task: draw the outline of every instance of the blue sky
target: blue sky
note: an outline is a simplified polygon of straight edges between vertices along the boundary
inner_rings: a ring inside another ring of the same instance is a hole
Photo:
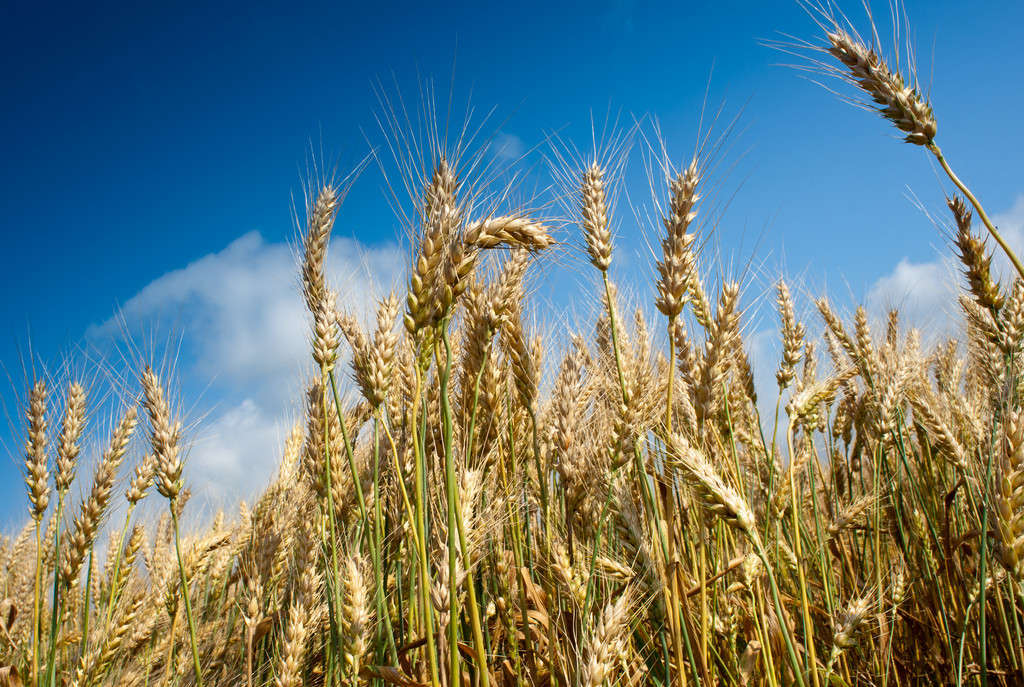
[[[30,349],[38,367],[91,370],[81,350],[110,353],[120,336],[113,314],[123,305],[133,338],[149,351],[170,339],[181,341],[180,396],[196,427],[191,469],[198,489],[226,502],[246,494],[268,476],[299,385],[304,326],[292,280],[292,197],[300,198],[311,149],[349,166],[386,141],[378,125],[378,87],[418,108],[423,80],[433,78],[442,106],[451,85],[457,123],[471,101],[478,121],[494,108],[484,132],[501,127],[504,142],[527,153],[525,168],[540,164],[550,133],[588,148],[592,118],[601,128],[609,112],[627,124],[646,114],[655,116],[677,163],[693,148],[704,98],[738,124],[722,166],[720,201],[728,199],[714,239],[726,270],[736,273],[751,257],[765,268],[752,289],[755,298],[775,274],[803,275],[810,292],[829,292],[845,307],[862,300],[901,302],[932,315],[943,239],[912,199],[941,215],[943,185],[924,151],[900,144],[882,120],[849,106],[781,64],[795,61],[760,44],[787,35],[820,42],[818,29],[797,2],[639,2],[543,3],[527,1],[501,5],[482,3],[58,3],[8,2],[0,28],[2,84],[0,175],[0,284],[1,397],[0,526],[22,519],[26,502],[20,476],[24,366]],[[921,74],[937,112],[940,146],[1016,240],[1024,223],[1024,141],[1015,131],[1022,103],[1024,55],[1017,47],[1024,9],[1018,2],[906,2]],[[379,168],[371,164],[356,183],[340,214],[334,260],[357,302],[368,292],[362,266],[388,285],[402,268],[403,232],[389,206]],[[643,233],[625,216],[617,240],[617,277],[648,293],[650,256]],[[550,264],[541,283],[554,307],[567,307],[556,284],[584,282],[580,260],[572,258],[568,279]],[[642,156],[636,154],[625,174],[631,202],[646,203]],[[110,419],[100,410],[92,422],[100,440]],[[842,7],[863,28],[860,2]]]

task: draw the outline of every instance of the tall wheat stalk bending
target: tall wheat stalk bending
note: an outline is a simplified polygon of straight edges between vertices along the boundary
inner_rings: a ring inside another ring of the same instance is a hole
[[[829,45],[822,49],[841,63],[843,68],[824,65],[819,66],[859,89],[871,99],[863,105],[867,108],[872,109],[906,134],[904,141],[924,147],[933,154],[948,177],[974,207],[982,221],[1021,277],[1024,278],[1024,265],[992,222],[977,198],[954,172],[936,142],[937,122],[931,103],[921,94],[914,73],[910,82],[905,78],[897,63],[894,68],[881,56],[858,36],[842,29],[833,18],[829,17],[830,26],[824,26]],[[877,31],[872,24],[872,34],[877,36]]]
[[[861,104],[868,109],[872,109],[906,134],[905,142],[925,147],[937,160],[948,177],[973,206],[987,229],[1020,276],[1024,279],[1024,265],[992,222],[977,198],[953,171],[942,151],[935,141],[937,122],[931,103],[921,94],[912,69],[910,83],[904,76],[897,61],[894,68],[881,56],[856,35],[852,35],[840,27],[833,17],[826,15],[826,35],[830,45],[822,49],[841,63],[842,67],[819,65],[827,72],[835,75],[859,89],[870,98],[870,102]],[[980,612],[982,683],[987,684],[986,595],[982,594],[979,600]],[[982,587],[986,578],[987,555],[982,555],[979,568]],[[981,531],[988,531],[989,514],[987,508],[982,512]],[[986,473],[986,483],[991,475],[991,460]],[[872,20],[872,35],[877,36],[877,30]],[[899,10],[895,19],[899,21]]]

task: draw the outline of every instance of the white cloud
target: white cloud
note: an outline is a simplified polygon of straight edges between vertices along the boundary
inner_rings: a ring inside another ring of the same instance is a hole
[[[904,327],[918,327],[923,335],[942,336],[950,333],[959,316],[956,298],[954,266],[949,262],[941,260],[924,263],[913,263],[904,257],[891,273],[878,279],[869,290],[867,298],[867,308],[875,319],[883,321],[889,311],[895,309],[899,310]]]
[[[524,142],[517,136],[513,134],[503,133],[498,133],[488,145],[488,151],[497,159],[507,162],[515,162],[522,158],[526,150]]]
[[[123,350],[127,342],[148,341],[171,329],[180,331],[182,352],[175,367],[187,411],[202,393],[188,420],[197,421],[186,474],[202,504],[234,502],[249,495],[268,480],[280,456],[283,441],[301,407],[301,385],[311,366],[307,345],[309,328],[297,278],[297,261],[294,248],[284,243],[267,243],[258,232],[249,232],[220,251],[157,278],[124,304],[116,316],[87,330],[86,340],[109,355],[111,345]],[[350,238],[333,238],[328,253],[328,272],[331,285],[342,293],[344,306],[361,314],[372,311],[377,295],[398,285],[405,260],[395,244],[369,248]]]
[[[904,257],[891,272],[878,279],[869,290],[867,304],[872,316],[877,320],[883,321],[889,309],[898,308],[905,325],[917,327],[924,336],[938,337],[953,334],[959,326],[961,314],[957,300],[960,266],[951,255],[931,262],[913,263]],[[1014,251],[1024,256],[1024,194],[1018,195],[1013,206],[1008,210],[992,215],[991,219]],[[987,240],[989,248],[994,255],[993,270],[1005,287],[1016,275],[1004,253],[989,236],[983,224],[976,217],[973,224],[974,232]]]
[[[228,503],[239,497],[249,499],[254,490],[267,482],[279,461],[292,416],[287,410],[278,408],[276,413],[269,414],[249,397],[237,405],[228,409],[202,428],[190,456],[191,483],[210,501],[216,503]]]

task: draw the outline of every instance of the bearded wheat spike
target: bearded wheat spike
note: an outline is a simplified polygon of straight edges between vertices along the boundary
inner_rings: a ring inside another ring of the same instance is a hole
[[[146,533],[142,526],[137,524],[133,528],[127,542],[123,548],[122,554],[117,562],[117,566],[108,577],[110,581],[110,588],[108,594],[108,603],[115,603],[121,598],[121,594],[129,582],[129,577],[139,552],[145,542]]]
[[[544,225],[525,217],[513,216],[499,216],[473,222],[465,230],[464,243],[477,248],[486,249],[502,246],[510,248],[520,248],[532,251],[541,251],[555,244],[548,230]]]
[[[825,49],[845,66],[845,71],[836,70],[842,78],[868,95],[875,104],[877,112],[906,134],[905,140],[909,143],[925,146],[933,142],[937,129],[937,123],[930,103],[913,86],[908,86],[900,71],[891,69],[884,59],[861,41],[836,26],[827,36],[831,46]]]
[[[453,236],[448,252],[444,273],[446,287],[441,290],[438,304],[440,318],[449,316],[456,300],[463,294],[470,284],[470,278],[475,269],[480,249],[491,249],[501,246],[535,252],[545,249],[554,244],[547,228],[526,218],[516,217],[496,217],[477,221],[469,225],[460,236]]]
[[[910,395],[909,400],[914,410],[916,419],[920,421],[937,446],[948,452],[958,470],[964,471],[968,470],[967,453],[963,446],[944,419],[936,412],[933,399],[930,394],[926,395],[922,394],[921,389]]]
[[[821,298],[816,301],[816,305],[819,311],[826,323],[832,335],[855,364],[859,363],[859,351],[856,345],[846,331],[841,321],[832,309],[827,299]]]
[[[66,493],[74,478],[76,461],[81,449],[80,442],[84,426],[86,398],[85,390],[78,382],[69,385],[62,429],[58,445],[54,483],[56,491],[61,495]]]
[[[70,588],[76,585],[87,552],[93,547],[96,535],[106,514],[117,478],[117,473],[137,423],[137,410],[132,406],[124,415],[113,433],[109,447],[104,453],[94,475],[93,485],[88,499],[82,504],[79,515],[74,522],[74,527],[69,539],[68,548],[64,549],[61,564],[61,576],[65,585]]]
[[[436,311],[436,290],[447,285],[440,272],[445,240],[452,236],[454,229],[459,224],[459,213],[456,196],[458,185],[455,175],[444,157],[435,166],[430,182],[426,186],[421,229],[415,257],[410,270],[409,285],[406,301],[407,310],[404,321],[407,331],[416,338],[429,323]]]
[[[836,515],[826,529],[830,537],[834,537],[852,524],[864,513],[875,504],[877,497],[873,492],[862,496],[852,503],[842,508]]]
[[[872,340],[871,331],[866,309],[862,306],[858,306],[855,313],[855,344],[858,351],[857,359],[860,363],[863,370],[871,379],[877,374],[878,364],[876,358],[876,352]]]
[[[152,485],[154,479],[156,468],[156,456],[152,453],[148,453],[134,470],[134,475],[130,482],[125,494],[127,500],[130,506],[136,504],[144,498],[149,489]]]
[[[48,506],[50,493],[48,461],[46,452],[47,442],[46,432],[47,428],[46,411],[47,387],[45,381],[39,380],[34,385],[30,394],[28,411],[27,412],[28,436],[25,447],[26,463],[26,484],[31,505],[30,512],[33,519],[40,524]]]
[[[89,651],[81,657],[78,667],[70,682],[71,687],[87,687],[97,683],[98,679],[115,660],[129,636],[129,631],[137,626],[139,612],[143,609],[143,605],[146,600],[145,595],[140,592],[135,594],[118,609],[113,624],[106,632],[101,643],[92,647]]]
[[[327,185],[319,190],[314,200],[311,192],[307,197],[307,223],[303,238],[304,258],[302,269],[303,292],[309,310],[314,313],[326,294],[326,284],[324,268],[328,244],[338,208],[340,204],[340,195],[337,188],[332,185]]]
[[[520,401],[524,408],[532,412],[536,412],[539,378],[538,362],[533,354],[535,348],[527,338],[525,329],[520,311],[505,320],[502,329],[504,342],[512,364],[512,373]]]
[[[777,381],[781,391],[789,387],[795,376],[795,368],[801,357],[805,334],[805,326],[796,320],[792,299],[787,285],[784,281],[780,281],[777,288],[777,301],[782,327],[782,333],[783,353],[780,367],[776,374]]]
[[[967,279],[971,293],[979,305],[991,311],[999,311],[1005,302],[998,283],[992,279],[991,269],[992,255],[987,248],[986,241],[972,233],[971,229],[973,213],[962,197],[956,196],[947,199],[947,204],[956,221],[957,231],[955,239],[957,255],[963,267],[963,274]]]
[[[580,673],[580,684],[586,687],[598,687],[613,677],[613,671],[629,639],[627,631],[633,603],[632,593],[628,589],[613,603],[606,606],[599,617],[587,646],[587,658]]]
[[[609,229],[608,206],[604,184],[605,172],[599,164],[595,162],[583,173],[580,189],[581,205],[581,224],[592,264],[603,272],[607,272],[611,261],[611,234]]]
[[[1012,360],[1018,356],[1019,349],[1024,338],[1024,281],[1016,279],[1012,288],[1010,297],[1006,302],[1006,306],[1002,314],[1004,325],[1000,339],[1000,347],[1005,355]]]
[[[522,283],[528,266],[529,252],[523,249],[515,249],[503,264],[495,280],[486,284],[478,282],[471,290],[467,302],[460,380],[461,400],[461,412],[468,426],[475,400],[477,404],[477,429],[480,433],[479,449],[484,449],[498,429],[494,414],[499,410],[499,385],[497,381],[497,354],[493,349],[493,335],[504,329],[509,316],[518,314],[518,300],[523,291]]]
[[[898,607],[906,600],[909,583],[908,574],[908,570],[905,562],[901,559],[897,564],[892,575],[893,581],[889,595],[891,603],[894,607]]]
[[[370,609],[370,596],[368,588],[364,561],[351,555],[344,563],[343,579],[342,626],[345,663],[349,666],[354,676],[359,674],[363,656],[368,651],[373,618]]]
[[[758,536],[756,529],[756,516],[739,492],[732,487],[727,485],[702,452],[690,445],[688,441],[678,434],[668,437],[669,461],[670,465],[682,469],[685,477],[692,485],[709,510],[723,518],[726,523],[744,532],[754,541]]]
[[[677,317],[684,307],[688,281],[694,266],[694,257],[691,247],[694,237],[688,230],[696,215],[695,206],[700,197],[696,190],[700,177],[696,158],[686,170],[670,181],[671,200],[669,214],[662,219],[667,234],[662,240],[663,259],[655,264],[658,272],[656,306],[669,319]]]
[[[830,27],[825,27],[829,45],[820,49],[838,59],[843,67],[835,67],[817,64],[824,72],[833,74],[867,94],[875,106],[865,104],[906,134],[904,141],[925,147],[934,155],[952,182],[974,207],[988,230],[1013,265],[1019,275],[1024,279],[1024,265],[984,211],[979,201],[953,171],[934,139],[937,131],[937,122],[930,103],[918,90],[916,76],[912,73],[913,85],[908,85],[897,63],[894,69],[858,36],[849,34],[836,24],[835,19],[829,18]],[[894,19],[900,20],[899,4]]]
[[[560,542],[553,542],[549,554],[547,563],[555,580],[561,585],[563,591],[569,598],[576,608],[582,608],[585,601],[587,587],[589,576],[587,571],[580,569],[571,562],[566,548]]]
[[[336,303],[337,294],[326,288],[321,297],[311,309],[313,318],[312,355],[314,361],[323,373],[330,373],[334,368],[337,359],[338,347],[340,342],[338,333],[340,316]]]
[[[304,521],[298,536],[295,569],[299,576],[288,611],[284,635],[280,673],[274,680],[275,687],[291,687],[302,684],[302,663],[309,631],[310,610],[314,602],[314,597],[318,579],[317,569],[314,560],[316,543],[308,522]]]
[[[170,407],[165,397],[164,390],[157,375],[148,365],[143,373],[142,382],[145,398],[145,406],[150,422],[150,439],[156,464],[155,477],[158,493],[174,502],[182,491],[182,464],[180,456],[180,445],[182,426],[180,421],[172,419]]]
[[[699,422],[704,423],[716,412],[723,397],[723,382],[727,373],[732,351],[739,337],[737,303],[739,295],[739,282],[732,282],[723,285],[715,318],[709,325],[709,334],[701,366],[699,381],[695,391],[695,406]]]
[[[576,451],[575,440],[579,418],[580,403],[584,382],[581,376],[583,340],[574,335],[573,340],[573,349],[564,356],[555,383],[555,389],[553,401],[552,437],[556,459],[556,467],[562,479],[570,505],[575,502],[569,495],[581,491],[583,477],[581,462],[576,459]]]
[[[839,615],[834,624],[833,639],[833,647],[828,666],[829,672],[842,653],[858,645],[870,619],[870,610],[874,604],[869,597],[863,597],[852,601],[843,612]]]
[[[809,423],[815,421],[821,406],[831,403],[839,389],[844,383],[855,375],[856,371],[852,368],[839,371],[822,380],[815,381],[794,394],[786,405],[786,411],[793,422],[806,419]]]
[[[394,360],[398,338],[393,330],[399,307],[399,300],[392,294],[380,302],[377,313],[377,325],[373,340],[369,341],[361,334],[355,338],[346,333],[353,348],[352,366],[354,378],[363,396],[373,409],[379,408],[383,403],[391,385]]]

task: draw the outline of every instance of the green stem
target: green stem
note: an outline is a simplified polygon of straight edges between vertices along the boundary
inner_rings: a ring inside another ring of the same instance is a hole
[[[56,563],[59,559],[63,508],[65,493],[61,491],[59,495],[56,513],[56,527],[54,549],[54,557],[55,563],[53,591],[53,599],[51,607],[50,640],[44,684],[54,686],[56,682],[56,643],[58,619],[60,614],[59,603],[59,577]],[[38,682],[37,674],[34,678],[34,685]],[[32,649],[35,653],[35,642]]]
[[[348,437],[347,427],[341,407],[340,397],[337,387],[336,378],[332,369],[328,374],[335,403],[335,411],[339,421],[343,441],[354,487],[356,492],[360,515],[363,522],[364,530],[368,528],[368,518],[361,483],[355,461],[351,443]]]
[[[423,370],[417,365],[416,378],[416,390],[413,398],[414,410],[411,421],[416,470],[415,481],[415,495],[416,525],[419,544],[419,599],[421,607],[426,638],[428,662],[432,687],[440,687],[436,651],[433,627],[433,609],[429,594],[430,590],[430,579],[426,546],[426,537],[427,531],[425,501],[426,462],[425,449],[421,443],[425,438],[425,426],[418,432],[417,416],[423,392],[422,383]],[[424,417],[421,421],[426,421],[424,408]]]
[[[382,562],[383,520],[381,505],[379,461],[379,429],[380,419],[375,417],[374,428],[374,455],[373,459],[374,477],[374,524],[373,531],[374,541],[371,551],[374,555],[373,564],[374,568],[378,617],[382,618],[385,625],[385,638],[388,646],[389,656],[392,665],[397,665],[398,659],[393,630],[388,612],[384,584],[384,567]]]
[[[796,491],[795,468],[796,455],[794,449],[793,435],[795,422],[791,420],[787,433],[787,439],[790,457],[789,482],[790,480],[791,507],[794,543],[794,552],[798,562],[797,569],[801,595],[801,602],[804,630],[804,643],[807,648],[807,654],[808,668],[811,672],[813,684],[818,687],[819,683],[815,648],[814,644],[815,640],[808,599],[806,578],[804,570],[802,551],[802,536],[798,513],[801,494]]]
[[[957,176],[950,167],[938,145],[933,142],[928,144],[928,149],[933,153],[948,176],[957,187],[971,203],[977,211],[978,215],[990,233],[1009,259],[1020,276],[1024,279],[1024,265],[1020,260],[994,225],[975,196]]]
[[[674,335],[676,318],[674,316],[669,318],[668,326],[667,330],[669,342],[669,353],[667,369],[666,415],[665,420],[666,434],[672,434],[673,400],[673,390],[675,374],[675,337]]]
[[[455,480],[454,463],[452,452],[452,421],[451,408],[447,392],[452,359],[452,353],[447,327],[443,327],[443,341],[445,349],[445,373],[442,379],[442,393],[441,398],[446,438],[445,450],[446,458],[446,471],[450,471],[448,478],[451,504],[448,512],[454,516],[463,563],[467,576],[467,586],[470,621],[477,656],[478,670],[482,687],[488,687],[489,681],[486,647],[484,643],[474,581],[471,573],[471,560],[462,512],[461,497]],[[472,442],[477,397],[475,395],[473,418],[470,425],[470,442]],[[453,576],[453,593],[455,588],[453,558],[449,558]],[[479,391],[479,375],[477,375],[476,395]],[[450,623],[455,624],[456,617],[453,612]],[[458,654],[457,644],[453,649],[453,653]],[[451,522],[449,522],[449,533],[451,536]],[[450,542],[450,554],[454,549]],[[461,684],[453,679],[452,684]],[[453,611],[455,597],[453,595]],[[467,460],[470,455],[467,451]]]
[[[375,586],[378,590],[382,589],[382,583],[380,567],[380,554],[375,544],[373,533],[365,503],[362,487],[355,461],[340,400],[335,374],[332,369],[328,374],[335,403],[335,411],[339,421],[342,437],[351,474],[357,497],[362,524],[363,537],[366,541],[371,557],[371,562],[374,570]],[[382,617],[385,633],[389,639],[389,648],[393,660],[397,660],[397,651],[394,646],[393,633],[389,614],[384,613]],[[375,482],[374,489],[378,488]]]
[[[614,490],[614,485],[610,478],[608,492],[598,523],[591,558],[582,616],[585,619],[589,617],[589,613],[592,601],[596,578],[596,567],[602,541],[602,537],[605,523],[612,499]]]
[[[756,550],[764,565],[768,576],[774,604],[781,631],[785,641],[790,661],[797,683],[801,687],[805,687],[802,671],[802,667],[796,654],[792,641],[783,609],[775,576],[763,546],[755,533],[749,533],[753,535],[751,538]]]
[[[606,272],[602,272],[603,281],[604,285],[607,303],[607,308],[609,316],[609,326],[613,345],[613,349],[623,402],[628,402],[628,396],[620,356],[617,338],[617,329],[614,308],[609,280]]]
[[[32,648],[32,669],[30,684],[34,685],[38,682],[39,659],[39,645],[41,637],[41,603],[42,545],[41,518],[36,520],[36,538],[37,550],[35,571],[34,600],[32,631],[33,635]],[[55,644],[53,637],[51,637],[51,643]]]
[[[661,518],[657,510],[647,477],[646,468],[638,447],[634,443],[633,450],[634,463],[641,489],[642,500],[653,531],[657,531],[664,560],[667,564],[669,560],[666,536],[662,528]],[[629,397],[626,386],[618,341],[617,327],[611,289],[607,271],[602,271],[613,350],[623,403],[628,405]],[[679,630],[682,634],[688,651],[690,647],[689,635],[684,618],[680,617]],[[701,684],[696,666],[691,659],[690,667],[696,684]],[[671,681],[668,662],[666,664],[666,682]],[[667,610],[669,599],[667,584],[665,588]],[[665,582],[665,571],[660,572]]]
[[[175,533],[175,544],[181,580],[182,596],[184,601],[189,631],[197,687],[203,687],[202,674],[197,643],[195,625],[193,618],[189,593],[189,587],[181,551],[179,524],[176,509],[176,499],[170,499],[170,507]]]

